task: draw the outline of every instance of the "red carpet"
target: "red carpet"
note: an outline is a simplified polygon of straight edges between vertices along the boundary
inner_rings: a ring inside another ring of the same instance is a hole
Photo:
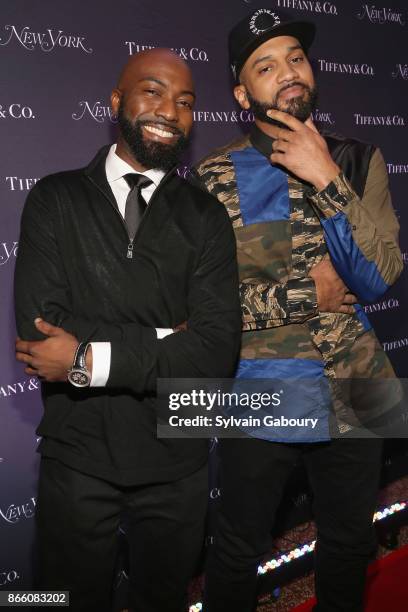
[[[408,545],[407,545],[388,555],[370,565],[368,573],[365,612],[383,612],[387,610],[391,612],[407,612],[408,608]],[[315,599],[310,599],[301,605],[293,608],[293,612],[310,612],[315,602]]]

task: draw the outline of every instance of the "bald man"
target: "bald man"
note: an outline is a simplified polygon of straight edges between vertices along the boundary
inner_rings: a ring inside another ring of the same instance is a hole
[[[119,134],[116,144],[102,148],[87,168],[51,175],[38,182],[29,195],[23,213],[15,283],[18,333],[17,358],[26,364],[26,373],[41,376],[45,413],[36,433],[42,437],[37,521],[39,541],[39,589],[70,590],[72,611],[110,611],[118,529],[121,515],[126,510],[130,551],[130,607],[136,612],[180,612],[186,610],[186,587],[200,557],[207,500],[207,445],[205,440],[156,438],[155,392],[157,378],[228,377],[233,371],[239,344],[240,318],[234,238],[227,212],[215,199],[179,178],[174,168],[189,139],[195,96],[191,73],[186,63],[168,50],[156,49],[131,57],[111,95],[112,108],[118,118]]]

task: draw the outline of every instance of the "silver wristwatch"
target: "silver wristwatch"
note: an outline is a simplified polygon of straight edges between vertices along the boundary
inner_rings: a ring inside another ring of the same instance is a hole
[[[75,353],[73,362],[72,366],[68,371],[67,377],[69,382],[76,387],[82,388],[90,386],[91,380],[91,374],[86,367],[86,352],[91,343],[85,342],[81,342],[78,346]]]

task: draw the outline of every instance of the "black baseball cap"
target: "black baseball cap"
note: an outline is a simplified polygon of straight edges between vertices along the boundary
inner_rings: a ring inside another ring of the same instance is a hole
[[[238,79],[241,70],[247,59],[261,44],[274,37],[287,35],[295,37],[300,43],[303,49],[307,52],[313,41],[315,36],[316,27],[313,23],[305,21],[294,21],[286,14],[280,11],[275,11],[265,8],[260,8],[252,12],[239,22],[230,32],[228,41],[229,47],[229,55],[231,68],[235,78]]]

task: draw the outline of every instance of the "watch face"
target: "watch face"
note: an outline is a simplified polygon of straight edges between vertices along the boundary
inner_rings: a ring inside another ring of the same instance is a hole
[[[77,387],[84,387],[89,386],[90,382],[91,382],[91,378],[88,372],[83,370],[76,369],[72,369],[68,374],[68,379],[70,383]]]

